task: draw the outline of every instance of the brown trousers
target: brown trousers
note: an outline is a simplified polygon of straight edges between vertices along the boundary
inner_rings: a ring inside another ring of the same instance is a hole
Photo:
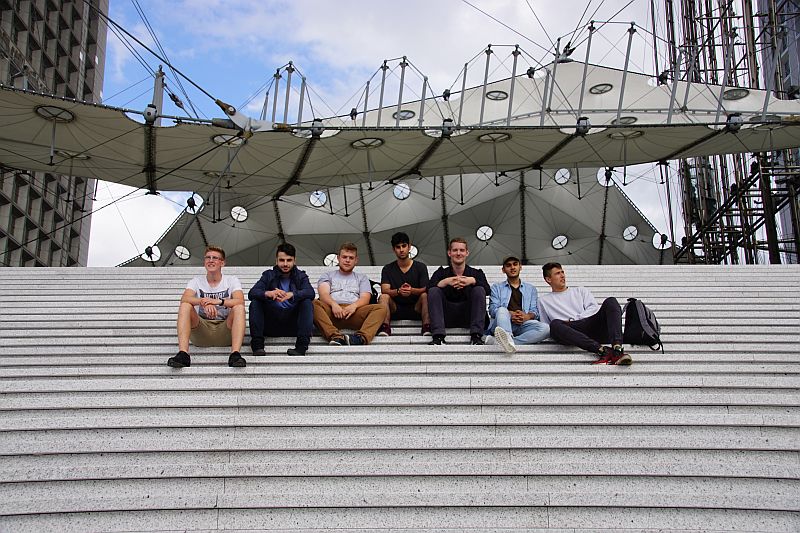
[[[313,303],[314,324],[328,342],[333,337],[342,335],[338,328],[354,329],[356,334],[360,335],[370,344],[385,319],[385,307],[378,304],[372,304],[360,307],[348,318],[343,320],[334,317],[330,306],[317,299]]]

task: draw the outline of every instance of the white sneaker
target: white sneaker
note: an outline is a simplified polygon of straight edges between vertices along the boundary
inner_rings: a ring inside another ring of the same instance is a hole
[[[494,336],[496,340],[496,343],[500,345],[506,353],[512,354],[516,352],[516,348],[515,344],[513,340],[513,336],[500,327],[496,327],[494,331]]]
[[[493,345],[495,344],[495,340],[494,336],[490,335],[487,335],[484,339],[484,344],[487,345]]]

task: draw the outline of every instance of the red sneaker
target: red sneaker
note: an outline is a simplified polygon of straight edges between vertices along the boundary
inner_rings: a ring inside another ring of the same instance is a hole
[[[377,335],[380,336],[391,336],[391,327],[387,324],[382,324],[378,331]]]
[[[628,354],[626,354],[621,346],[615,347],[612,351],[612,355],[607,364],[628,366],[632,364],[632,357]]]
[[[612,364],[610,362],[614,355],[613,350],[609,347],[602,347],[598,353],[599,358],[591,364]]]

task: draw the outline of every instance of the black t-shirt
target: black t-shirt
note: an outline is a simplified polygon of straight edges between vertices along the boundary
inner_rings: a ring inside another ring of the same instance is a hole
[[[381,284],[389,284],[391,289],[399,289],[404,283],[408,283],[412,288],[426,288],[429,282],[428,269],[424,263],[413,261],[411,266],[407,272],[403,273],[395,260],[383,267],[381,275]],[[394,298],[396,305],[414,305],[420,296],[414,296],[404,297],[399,295]]]
[[[507,308],[510,311],[518,311],[522,310],[522,295],[520,287],[516,287],[510,286],[511,290],[511,294]]]

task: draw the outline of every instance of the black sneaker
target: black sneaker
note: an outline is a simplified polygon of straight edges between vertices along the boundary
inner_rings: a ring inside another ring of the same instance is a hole
[[[362,335],[358,334],[351,334],[349,337],[349,344],[353,346],[366,345],[367,345],[367,341],[366,340]]]
[[[263,348],[254,348],[252,351],[253,355],[256,356],[265,356],[266,354],[265,349]]]
[[[303,348],[295,347],[296,348],[291,348],[287,350],[287,355],[294,356],[303,356],[305,355],[307,350]]]
[[[472,333],[470,336],[470,345],[484,345],[481,334],[477,333]]]
[[[335,336],[330,339],[329,343],[330,345],[339,346],[345,346],[349,345],[349,339],[348,337],[343,335],[338,335],[340,336]]]
[[[174,356],[169,358],[167,363],[169,367],[177,368],[190,367],[191,363],[190,357],[188,353],[184,351],[180,351]]]
[[[446,340],[444,335],[433,335],[432,340],[427,344],[430,345],[442,345],[447,344]]]
[[[230,354],[228,364],[229,367],[235,367],[237,368],[246,367],[246,361],[241,355],[238,351],[235,351]]]

